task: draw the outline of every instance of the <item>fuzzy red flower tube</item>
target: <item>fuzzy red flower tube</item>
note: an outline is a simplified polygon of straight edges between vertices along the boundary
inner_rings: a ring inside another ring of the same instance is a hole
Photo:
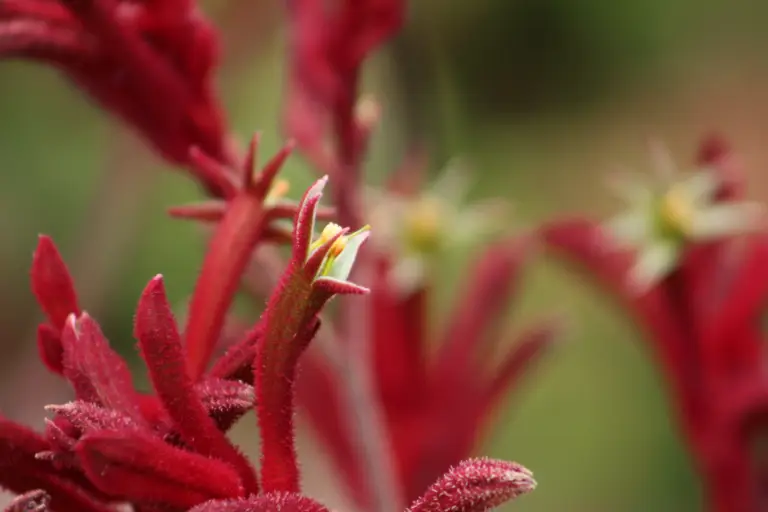
[[[367,289],[346,281],[358,250],[369,234],[364,230],[351,234],[332,223],[328,225],[319,239],[312,242],[317,207],[327,178],[322,178],[309,189],[301,201],[294,225],[294,235],[291,259],[269,302],[262,321],[264,334],[256,353],[254,368],[258,418],[263,440],[262,478],[265,491],[298,492],[299,480],[294,444],[293,403],[295,370],[299,357],[317,330],[317,315],[327,301],[337,294],[365,294]]]

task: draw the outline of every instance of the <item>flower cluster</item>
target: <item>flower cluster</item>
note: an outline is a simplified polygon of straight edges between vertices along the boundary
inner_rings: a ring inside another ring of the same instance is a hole
[[[622,302],[644,330],[666,380],[685,439],[704,480],[710,506],[717,512],[762,510],[765,506],[766,466],[757,447],[768,431],[768,378],[762,316],[768,288],[768,274],[765,263],[768,252],[768,235],[761,208],[745,201],[737,160],[720,139],[712,138],[703,144],[698,159],[699,171],[691,177],[671,179],[652,196],[644,186],[628,190],[638,208],[604,225],[585,219],[558,220],[541,228],[546,244],[563,257],[581,266]]]
[[[375,102],[357,98],[361,67],[372,51],[397,32],[404,19],[405,0],[288,0],[291,46],[285,128],[292,140],[257,171],[258,135],[243,156],[235,153],[212,83],[219,37],[192,0],[0,0],[0,57],[33,59],[54,66],[104,109],[122,119],[167,161],[185,168],[213,199],[170,209],[172,216],[208,223],[213,230],[183,326],[178,326],[169,307],[161,275],[149,281],[136,307],[134,335],[153,387],[149,394],[136,390],[127,363],[111,348],[97,321],[84,311],[67,268],[50,237],[41,236],[32,264],[32,289],[47,319],[36,331],[41,361],[72,386],[74,401],[52,406],[42,434],[0,416],[0,486],[19,494],[7,511],[107,512],[127,503],[136,511],[246,512],[280,510],[326,512],[322,503],[303,495],[294,439],[294,394],[307,405],[307,384],[327,410],[308,409],[352,487],[351,491],[367,509],[391,512],[406,494],[410,512],[482,512],[535,488],[531,472],[514,462],[467,458],[491,408],[553,336],[548,326],[531,330],[496,369],[490,365],[484,332],[514,283],[528,243],[522,240],[495,244],[474,270],[434,368],[424,360],[428,278],[405,290],[389,270],[412,256],[396,250],[368,252],[360,250],[368,237],[360,178],[368,138],[378,116]],[[265,243],[287,243],[292,246],[260,319],[219,356],[229,311],[245,273]],[[305,352],[322,325],[356,316],[351,305],[358,302],[373,313],[363,337],[371,337],[375,362],[355,356],[354,347],[367,345],[348,331],[334,341],[344,372],[328,372],[327,361]],[[321,175],[330,175],[335,186],[334,210],[319,205],[328,177],[319,178],[297,205],[285,200],[286,185],[274,178],[296,144]],[[226,432],[250,409],[257,414],[262,459],[255,465],[228,439]],[[352,302],[340,301],[336,319],[323,308],[335,295],[356,295]],[[357,281],[352,267],[377,268],[369,282]],[[459,406],[466,420],[447,430],[443,423]],[[330,222],[316,237],[316,222],[336,218],[354,231]],[[396,458],[391,487],[386,481],[389,453]],[[297,381],[300,360],[305,377]],[[369,483],[382,481],[374,494]],[[377,431],[379,408],[384,413]]]
[[[296,210],[292,240],[292,257],[270,299],[265,312],[249,333],[217,360],[198,376],[192,377],[190,359],[197,352],[185,350],[190,338],[181,335],[168,305],[161,275],[152,279],[142,294],[136,311],[134,332],[155,393],[141,394],[134,388],[126,362],[110,348],[97,322],[79,308],[73,282],[52,240],[43,236],[35,253],[32,271],[33,288],[48,321],[40,326],[39,347],[44,362],[68,381],[75,392],[75,401],[48,407],[53,414],[42,435],[3,418],[0,422],[0,484],[22,494],[8,509],[52,510],[106,512],[119,502],[129,502],[139,509],[213,511],[273,510],[320,511],[326,508],[302,494],[294,446],[293,417],[293,382],[299,358],[319,328],[319,314],[324,304],[336,294],[365,294],[368,290],[346,280],[367,230],[351,233],[331,223],[313,243],[312,239],[319,200],[326,180],[322,179],[307,191]],[[536,485],[528,471],[516,464],[476,459],[455,468],[412,506],[411,510],[483,510],[531,489]],[[259,472],[227,438],[225,432],[244,413],[255,408],[261,433],[262,458]]]

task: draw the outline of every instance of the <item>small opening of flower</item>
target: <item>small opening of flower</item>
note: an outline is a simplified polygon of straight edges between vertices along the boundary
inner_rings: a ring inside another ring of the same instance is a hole
[[[326,243],[340,232],[343,228],[339,225],[335,223],[328,223],[323,230],[317,240],[312,243],[310,249],[311,253]],[[338,255],[342,250],[345,243],[343,240],[348,237],[340,237],[334,244],[328,254],[334,254]],[[337,249],[340,244],[342,246]]]
[[[369,231],[371,226],[367,225],[352,233],[341,236],[332,244],[318,273],[319,276],[327,276],[335,273],[333,267],[347,256],[342,254],[351,244],[355,244],[352,248],[352,259],[348,264],[342,262],[342,266],[351,266],[351,261],[353,261],[360,243],[366,237],[359,237]],[[312,244],[312,251],[321,246],[339,233],[343,229],[335,223],[329,223],[324,229],[317,241]]]

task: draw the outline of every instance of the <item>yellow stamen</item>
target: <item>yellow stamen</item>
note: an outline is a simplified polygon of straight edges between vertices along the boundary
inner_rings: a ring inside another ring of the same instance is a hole
[[[348,239],[348,236],[341,236],[334,242],[330,249],[328,253],[328,258],[337,258],[346,247]]]
[[[266,197],[265,202],[273,202],[278,200],[286,195],[289,191],[290,187],[290,183],[286,180],[282,179],[279,179],[274,182],[269,191]]]
[[[442,237],[443,223],[442,217],[444,206],[438,198],[425,197],[413,204],[405,219],[405,234],[408,245],[412,248],[419,252],[431,252],[437,248]]]
[[[690,233],[695,213],[695,209],[688,195],[678,186],[674,186],[662,197],[659,209],[660,218],[663,228],[669,230],[675,234],[686,236]]]
[[[340,232],[343,229],[337,224],[332,222],[327,224],[316,241],[311,244],[310,250],[313,251],[326,243]],[[346,237],[340,237],[331,249],[332,252],[333,249],[340,240]]]

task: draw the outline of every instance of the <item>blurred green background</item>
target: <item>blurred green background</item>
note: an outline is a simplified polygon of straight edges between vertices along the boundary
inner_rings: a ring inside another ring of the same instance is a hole
[[[768,125],[767,4],[748,0],[654,0],[617,2],[606,0],[420,0],[412,2],[406,31],[367,66],[365,89],[377,95],[385,109],[367,169],[374,182],[395,166],[411,143],[427,144],[435,173],[451,156],[464,156],[476,171],[473,199],[501,195],[516,206],[512,224],[522,227],[574,210],[602,216],[618,206],[603,187],[603,176],[619,163],[642,171],[649,168],[646,141],[650,135],[664,140],[682,166],[690,164],[699,138],[713,130],[726,135],[741,154],[752,184],[750,195],[765,199],[766,185],[761,172],[768,160],[764,134]],[[0,272],[0,380],[0,411],[39,425],[42,405],[67,397],[66,386],[45,374],[34,356],[34,326],[40,318],[28,288],[28,271],[38,232],[53,236],[75,273],[85,307],[101,321],[114,346],[137,362],[130,333],[134,304],[147,279],[160,272],[181,314],[203,255],[204,239],[196,226],[165,217],[165,207],[199,198],[199,190],[182,174],[166,169],[120,126],[95,109],[52,70],[26,63],[0,64]],[[556,309],[572,318],[570,334],[510,399],[484,449],[484,454],[518,460],[535,471],[540,489],[508,508],[529,511],[699,511],[699,486],[679,441],[663,390],[644,342],[613,303],[554,262],[541,258],[531,264],[525,285],[510,311],[508,328],[516,329]],[[263,130],[267,155],[280,144],[279,119],[285,62],[284,21],[279,2],[240,2],[236,0],[205,5],[223,29],[225,49],[219,84],[236,132],[244,138],[255,130]],[[446,292],[454,288],[468,254],[454,254],[443,261]],[[292,159],[287,172],[296,193],[311,177],[300,158]],[[448,299],[435,304],[435,319],[448,305]],[[323,481],[310,486],[322,494]]]

